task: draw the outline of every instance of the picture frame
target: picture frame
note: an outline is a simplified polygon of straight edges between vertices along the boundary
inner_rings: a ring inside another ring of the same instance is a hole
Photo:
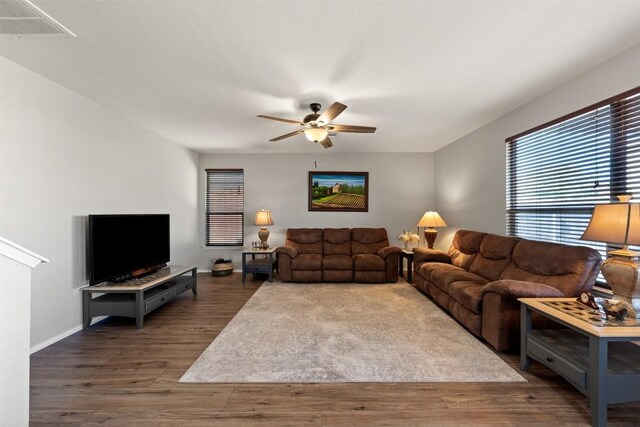
[[[320,211],[329,212],[368,212],[369,196],[368,197],[369,185],[369,172],[319,171],[310,171],[308,185],[308,210],[316,212]]]

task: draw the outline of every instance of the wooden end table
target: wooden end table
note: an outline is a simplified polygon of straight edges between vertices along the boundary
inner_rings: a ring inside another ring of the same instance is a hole
[[[409,284],[413,283],[412,276],[412,270],[414,255],[413,251],[403,249],[399,255],[399,276],[404,278],[404,260],[407,260],[407,277],[406,279]]]
[[[640,340],[640,326],[597,326],[587,321],[568,313],[573,302],[579,305],[574,298],[521,298],[521,370],[527,371],[532,359],[539,361],[559,374],[590,399],[592,426],[605,426],[607,418],[607,405],[640,400],[640,347],[630,342]],[[568,329],[540,330],[532,330],[531,315],[533,311],[566,327]]]
[[[276,262],[275,251],[276,253],[276,248],[260,249],[255,250],[247,248],[242,251],[242,283],[245,283],[247,273],[253,273],[254,275],[257,273],[267,274],[269,282],[273,282],[273,272]],[[256,255],[264,255],[261,257],[256,259]],[[250,255],[251,259],[247,259]]]

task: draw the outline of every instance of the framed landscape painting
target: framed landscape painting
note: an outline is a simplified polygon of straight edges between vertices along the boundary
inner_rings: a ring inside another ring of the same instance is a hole
[[[309,211],[337,211],[360,212],[368,212],[368,172],[341,172],[311,171],[309,174]]]

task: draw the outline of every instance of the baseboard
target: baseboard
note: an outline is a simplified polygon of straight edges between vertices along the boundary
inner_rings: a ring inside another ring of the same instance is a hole
[[[45,341],[30,348],[30,354],[33,354],[73,334],[82,330],[84,326],[81,324],[57,335]],[[91,325],[92,325],[108,317],[109,316],[100,316],[102,317],[97,317],[92,320]]]

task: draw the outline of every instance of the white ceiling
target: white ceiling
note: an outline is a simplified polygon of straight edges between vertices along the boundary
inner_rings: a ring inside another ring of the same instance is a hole
[[[634,45],[640,43],[640,1],[298,1],[161,1],[33,0],[35,4],[76,34],[78,38],[1,37],[0,54],[101,104],[160,135],[199,152],[323,152],[321,145],[308,142],[302,135],[274,143],[267,139],[295,130],[293,126],[254,117],[258,114],[275,115],[299,120],[310,111],[300,105],[319,99],[325,108],[336,99],[349,107],[335,122],[379,127],[375,134],[338,134],[331,152],[433,152]]]

